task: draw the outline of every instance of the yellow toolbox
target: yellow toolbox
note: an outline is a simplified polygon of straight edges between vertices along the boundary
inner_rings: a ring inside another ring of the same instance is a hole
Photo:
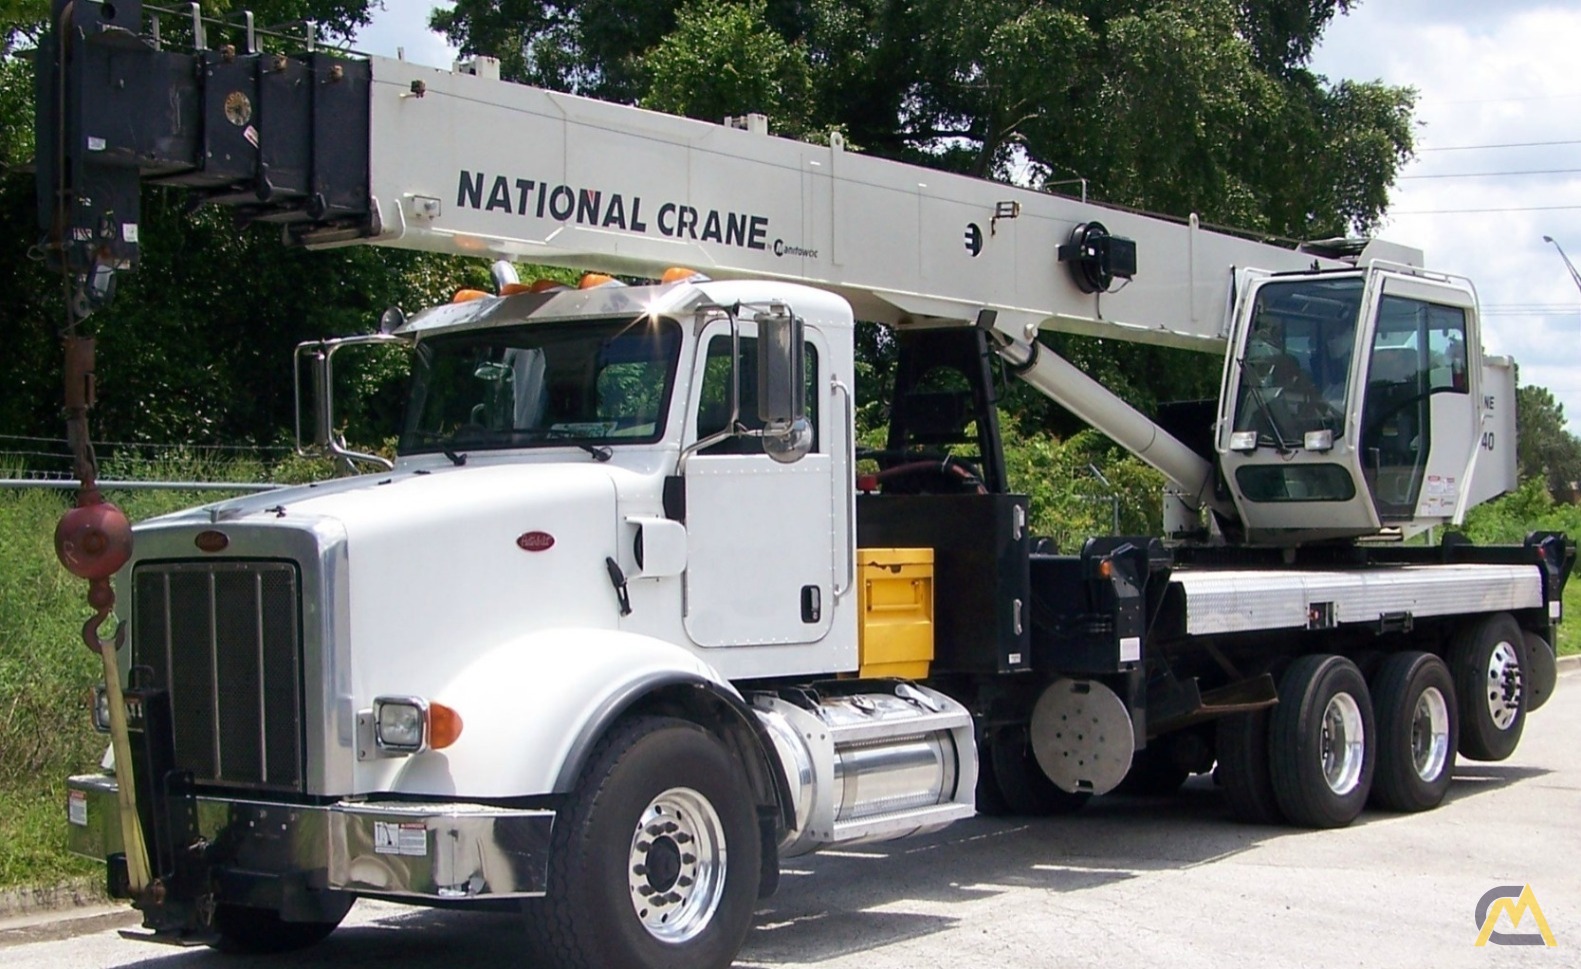
[[[926,678],[934,652],[933,607],[933,548],[866,548],[858,549],[860,626],[859,631],[859,676],[868,677]]]

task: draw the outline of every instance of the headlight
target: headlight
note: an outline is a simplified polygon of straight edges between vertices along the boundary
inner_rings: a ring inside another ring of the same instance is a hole
[[[458,712],[443,704],[412,696],[387,696],[374,699],[372,715],[375,745],[383,754],[404,755],[446,748],[456,742],[462,731],[462,721]]]
[[[424,749],[427,739],[428,704],[425,700],[415,697],[381,697],[374,700],[375,743],[383,750],[394,752],[415,753]]]
[[[110,715],[108,693],[105,685],[101,684],[94,687],[92,700],[91,711],[94,729],[101,733],[110,733]]]

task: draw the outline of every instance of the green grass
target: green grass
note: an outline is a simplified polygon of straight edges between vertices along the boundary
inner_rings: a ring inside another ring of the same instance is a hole
[[[64,778],[96,768],[107,740],[92,730],[88,708],[92,687],[102,679],[102,662],[83,645],[80,627],[92,613],[86,602],[86,583],[68,574],[57,562],[53,547],[54,524],[72,500],[69,491],[0,490],[0,688],[0,889],[24,885],[51,885],[93,869],[65,851]],[[264,480],[265,467],[252,462],[207,463],[179,455],[176,459],[134,467],[105,467],[100,474],[106,478],[126,476],[172,480]],[[105,493],[135,521],[224,497],[214,492],[144,492]],[[13,474],[0,456],[0,477]]]
[[[1554,503],[1539,480],[1527,481],[1516,493],[1471,510],[1464,531],[1474,542],[1491,544],[1520,542],[1532,531],[1554,531],[1566,533],[1572,540],[1581,540],[1581,506]],[[1562,599],[1564,619],[1559,628],[1557,651],[1560,655],[1581,655],[1581,575],[1573,574],[1566,586]]]

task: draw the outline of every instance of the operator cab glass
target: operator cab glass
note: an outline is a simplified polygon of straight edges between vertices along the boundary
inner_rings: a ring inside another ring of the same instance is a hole
[[[1364,473],[1382,519],[1407,518],[1413,515],[1422,489],[1433,434],[1431,397],[1441,394],[1469,395],[1466,347],[1466,309],[1385,294],[1381,298],[1372,344],[1361,416],[1361,454]]]
[[[1482,361],[1476,335],[1475,292],[1455,279],[1392,267],[1251,279],[1236,312],[1220,414],[1219,465],[1247,531],[1257,540],[1284,543],[1362,536],[1397,527],[1403,534],[1454,519],[1466,505],[1479,447],[1484,447],[1483,412],[1476,404]]]
[[[1352,353],[1365,282],[1360,276],[1269,282],[1257,289],[1250,332],[1243,357],[1233,430],[1256,433],[1258,445],[1289,451],[1302,448],[1309,432],[1327,431],[1337,439],[1345,433],[1344,415],[1352,367]]]
[[[645,318],[549,323],[441,334],[418,342],[406,420],[399,447],[402,454],[517,448],[655,443],[664,433],[683,335],[673,320]]]

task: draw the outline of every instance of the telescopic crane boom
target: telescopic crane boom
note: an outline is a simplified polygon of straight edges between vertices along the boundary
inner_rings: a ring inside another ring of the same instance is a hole
[[[982,324],[1028,382],[1165,473],[1190,508],[1210,507],[1235,534],[1283,544],[1457,521],[1468,505],[1504,491],[1513,475],[1513,435],[1503,441],[1505,372],[1484,376],[1474,296],[1468,284],[1423,272],[1421,253],[1377,241],[1353,248],[1276,246],[1182,222],[865,156],[846,149],[837,133],[821,146],[771,136],[758,115],[725,127],[500,81],[496,62],[481,57],[450,72],[383,58],[355,59],[324,51],[289,56],[244,49],[166,50],[143,32],[141,4],[55,4],[70,23],[63,51],[47,46],[38,62],[42,83],[58,94],[39,109],[40,169],[55,179],[40,195],[50,254],[80,276],[79,312],[108,296],[114,271],[136,263],[138,179],[188,188],[252,221],[281,222],[288,240],[308,246],[372,244],[640,275],[686,264],[715,277],[779,278],[814,285],[847,298],[859,318],[900,327]],[[1223,354],[1224,389],[1212,437],[1189,445],[1035,342],[1040,328]],[[1385,349],[1416,358],[1385,380],[1369,380],[1373,359]],[[1317,360],[1324,342],[1343,344],[1328,363]],[[1322,401],[1319,380],[1339,389]]]

